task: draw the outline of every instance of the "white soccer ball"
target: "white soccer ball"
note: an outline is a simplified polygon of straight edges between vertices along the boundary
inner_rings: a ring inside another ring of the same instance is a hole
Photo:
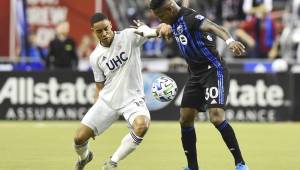
[[[158,100],[162,102],[167,102],[172,100],[175,98],[177,91],[177,86],[175,81],[169,77],[165,76],[161,76],[154,81],[152,85],[152,95]]]

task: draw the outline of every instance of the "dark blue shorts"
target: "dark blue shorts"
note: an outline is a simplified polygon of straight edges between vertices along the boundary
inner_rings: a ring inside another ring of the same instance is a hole
[[[191,75],[185,85],[184,90],[183,96],[181,104],[181,107],[188,107],[197,109],[199,111],[204,112],[208,108],[221,108],[225,109],[226,102],[229,89],[229,75],[228,70],[226,66],[222,64],[222,67],[217,68],[213,67],[204,71],[196,76]]]

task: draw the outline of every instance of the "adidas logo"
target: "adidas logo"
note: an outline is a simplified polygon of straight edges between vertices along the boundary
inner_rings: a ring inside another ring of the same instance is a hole
[[[212,66],[208,65],[208,69],[212,68],[210,67]]]
[[[108,58],[104,56],[102,57],[102,61],[106,60]]]
[[[211,102],[211,104],[217,104],[217,102],[214,98]]]

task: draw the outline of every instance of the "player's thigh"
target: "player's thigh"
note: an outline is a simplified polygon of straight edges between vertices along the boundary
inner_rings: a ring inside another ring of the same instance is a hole
[[[90,109],[83,118],[81,122],[83,124],[87,126],[93,130],[95,136],[99,135],[112,125],[112,123],[116,121],[117,120],[119,116],[115,110],[111,108],[103,101],[99,99]]]
[[[204,112],[206,109],[205,95],[203,86],[199,82],[195,82],[195,80],[189,79],[186,83],[184,89],[183,95],[181,103],[181,108],[187,108],[185,109],[181,109],[180,114],[181,112],[181,116],[187,115],[188,114],[192,112],[194,112],[194,110],[196,110],[200,112]]]
[[[145,124],[147,129],[149,126],[150,120],[151,120],[149,111],[144,100],[145,99],[136,99],[125,107],[119,110],[119,113],[123,115],[125,120],[128,122],[130,128],[134,128],[134,126],[137,126],[143,124],[143,127]]]
[[[206,74],[206,80],[202,83],[204,83],[204,87],[205,101],[208,109],[209,108],[222,108],[224,109],[226,103],[227,97],[229,90],[229,76],[228,71],[226,67],[221,67],[219,68],[213,68],[207,73]]]

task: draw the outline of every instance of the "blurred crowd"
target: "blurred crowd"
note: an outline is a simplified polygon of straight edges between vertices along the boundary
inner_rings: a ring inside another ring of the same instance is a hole
[[[300,62],[300,0],[209,0],[205,1],[189,0],[188,5],[202,14],[211,20],[223,26],[232,34],[235,39],[244,43],[247,48],[247,54],[241,58],[250,59],[271,59],[282,58],[290,62]],[[28,39],[30,43],[25,52],[21,50],[20,55],[29,57],[33,60],[40,61],[46,68],[53,69],[60,69],[69,68],[83,71],[89,69],[89,61],[88,57],[97,43],[96,37],[89,33],[83,35],[81,41],[76,44],[73,39],[69,35],[70,27],[68,21],[63,21],[57,25],[55,38],[51,41],[46,49],[37,46],[35,42],[35,35],[34,31],[30,32]],[[152,27],[158,26],[160,22],[148,8],[148,0],[112,0],[108,2],[116,20],[120,29],[126,28],[132,24],[132,20],[139,19],[143,21],[148,25]],[[157,38],[158,39],[149,39],[143,46],[142,57],[152,59],[160,58],[169,59],[172,69],[172,64],[181,66],[182,60],[179,56],[179,52],[173,39],[165,40]],[[217,39],[217,49],[223,57],[228,60],[237,59],[226,49],[226,45],[223,40]]]

